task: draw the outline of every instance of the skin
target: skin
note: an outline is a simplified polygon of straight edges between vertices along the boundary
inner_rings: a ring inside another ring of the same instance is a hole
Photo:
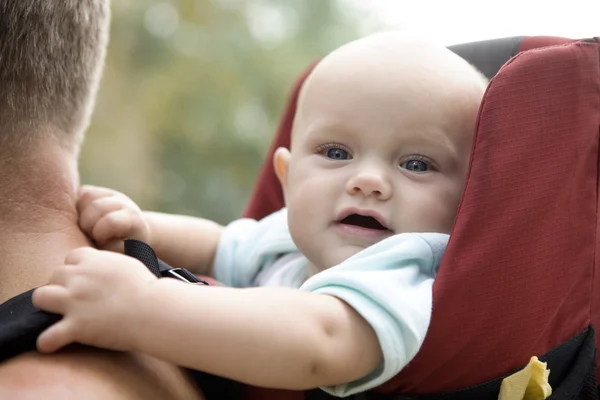
[[[397,34],[381,34],[353,42],[331,53],[320,63],[304,85],[294,126],[291,152],[281,148],[275,154],[274,167],[283,188],[293,240],[310,261],[312,273],[334,266],[365,248],[392,235],[404,232],[450,232],[464,185],[476,115],[485,86],[484,79],[464,61],[443,48]],[[157,280],[139,262],[115,253],[87,249],[73,251],[55,271],[50,284],[34,292],[34,305],[66,316],[38,338],[38,349],[50,353],[73,341],[118,350],[136,350],[165,360],[259,386],[289,389],[305,389],[353,382],[373,371],[383,360],[377,337],[367,322],[347,304],[335,297],[286,289],[261,288],[239,289],[213,287],[200,289],[168,279]],[[222,228],[206,220],[141,212],[130,199],[107,188],[83,187],[79,199],[80,225],[99,245],[114,248],[123,237],[134,237],[150,243],[164,260],[176,266],[196,266],[195,273],[208,274]],[[349,212],[376,217],[384,229],[361,228],[340,222]],[[177,305],[178,313],[171,313],[163,304]],[[177,341],[160,340],[167,334],[177,337]]]
[[[54,273],[50,266],[64,264],[65,256],[75,249],[90,247],[90,241],[78,227],[76,206],[78,179],[76,150],[66,150],[49,139],[28,149],[22,154],[13,154],[9,157],[0,156],[0,182],[4,190],[0,205],[0,251],[2,255],[0,262],[0,302],[48,282]],[[118,353],[81,346],[71,346],[53,355],[47,355],[31,352],[12,358],[0,364],[0,398],[21,399],[141,399],[202,399],[199,391],[179,368],[151,357],[132,353]]]

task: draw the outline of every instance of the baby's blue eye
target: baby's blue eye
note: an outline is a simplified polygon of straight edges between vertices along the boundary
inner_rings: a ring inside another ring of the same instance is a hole
[[[326,150],[325,155],[328,158],[335,160],[346,160],[351,158],[349,154],[346,150],[339,148],[330,148]]]
[[[425,162],[421,160],[410,160],[402,164],[402,168],[404,168],[409,171],[414,172],[424,172],[428,171],[429,167],[429,165]]]

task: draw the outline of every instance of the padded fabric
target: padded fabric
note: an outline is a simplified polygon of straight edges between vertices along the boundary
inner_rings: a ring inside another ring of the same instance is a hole
[[[582,42],[522,52],[504,66],[490,84],[481,108],[468,181],[450,242],[434,286],[434,301],[431,325],[423,347],[410,365],[384,387],[386,392],[433,393],[458,389],[491,379],[523,364],[533,355],[540,355],[584,329],[590,322],[595,259],[597,216],[598,141],[600,120],[599,44]]]
[[[481,108],[469,177],[450,243],[434,287],[434,305],[431,326],[421,351],[400,375],[380,388],[383,393],[397,392],[423,394],[451,391],[490,380],[526,363],[532,355],[540,355],[583,330],[592,321],[596,327],[600,326],[600,279],[594,279],[596,261],[600,261],[600,252],[596,255],[598,155],[598,141],[600,122],[599,44],[556,38],[524,38],[519,49],[565,42],[564,44],[521,53],[504,66],[491,82]],[[260,218],[281,207],[283,200],[271,166],[272,153],[277,146],[289,144],[289,135],[301,79],[294,89],[291,100],[245,216]]]
[[[559,45],[576,42],[577,40],[559,37],[547,36],[532,36],[528,37],[524,37],[520,44],[518,51],[525,51],[537,48],[544,47]]]

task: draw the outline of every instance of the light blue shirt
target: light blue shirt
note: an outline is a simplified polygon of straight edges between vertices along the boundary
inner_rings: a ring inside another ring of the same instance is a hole
[[[218,247],[214,265],[216,279],[226,285],[237,287],[266,286],[285,286],[316,293],[335,296],[350,305],[369,323],[377,335],[384,358],[383,363],[367,376],[353,382],[322,389],[334,395],[342,397],[369,390],[384,383],[396,375],[415,356],[423,342],[430,322],[432,303],[432,283],[448,241],[449,235],[436,233],[404,233],[393,236],[363,250],[336,266],[308,278],[307,273],[308,260],[298,251],[291,238],[287,224],[287,210],[283,209],[259,221],[248,219],[237,220],[226,227]]]

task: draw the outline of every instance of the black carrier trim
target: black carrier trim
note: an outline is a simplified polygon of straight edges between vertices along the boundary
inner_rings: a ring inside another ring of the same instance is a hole
[[[501,67],[511,58],[516,55],[525,36],[516,36],[507,38],[495,39],[455,45],[447,47],[452,51],[466,60],[475,67],[489,79],[493,78],[498,72]]]

